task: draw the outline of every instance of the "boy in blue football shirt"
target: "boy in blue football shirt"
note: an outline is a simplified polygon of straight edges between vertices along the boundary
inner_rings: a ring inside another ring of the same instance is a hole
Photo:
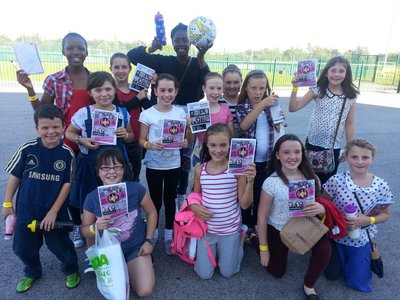
[[[55,221],[62,221],[69,220],[67,199],[71,186],[71,179],[74,156],[73,152],[68,146],[64,145],[62,140],[65,129],[64,116],[61,110],[56,106],[49,104],[42,106],[35,111],[34,118],[36,127],[39,137],[22,144],[4,169],[11,174],[7,184],[5,199],[2,212],[4,217],[13,214],[17,216],[16,227],[13,243],[13,251],[25,265],[24,271],[25,275],[17,285],[16,291],[20,293],[25,292],[30,289],[33,282],[42,275],[42,269],[39,252],[45,238],[48,249],[62,262],[61,270],[66,276],[66,284],[69,289],[78,286],[80,279],[78,273],[77,255],[68,232],[52,231]],[[41,221],[39,232],[33,232],[26,226],[34,220]],[[15,212],[12,205],[12,199],[18,188]]]

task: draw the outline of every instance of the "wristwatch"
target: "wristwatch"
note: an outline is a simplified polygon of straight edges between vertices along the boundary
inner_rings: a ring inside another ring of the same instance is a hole
[[[80,140],[80,139],[83,137],[79,135],[75,140],[75,141],[78,146],[81,145]]]
[[[145,239],[145,242],[147,242],[154,246],[156,244],[157,240],[157,238],[154,238],[154,237],[150,239],[148,238]]]

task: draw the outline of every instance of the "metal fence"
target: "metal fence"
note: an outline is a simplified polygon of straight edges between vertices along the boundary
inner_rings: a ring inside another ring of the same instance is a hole
[[[398,56],[395,62],[390,62],[382,61],[379,57],[371,62],[370,56],[365,57],[361,56],[355,61],[353,59],[351,63],[355,85],[362,91],[395,91],[400,92],[400,59]],[[262,69],[267,75],[273,88],[289,88],[291,85],[291,78],[297,67],[297,61],[279,61],[276,59],[268,61],[251,61],[231,60],[227,56],[225,59],[217,60],[206,60],[212,71],[221,72],[229,64],[236,64],[242,71],[244,76],[250,71],[254,69]],[[12,49],[0,48],[0,81],[2,85],[13,86],[17,86],[15,71],[15,66],[9,61],[15,61],[15,56]],[[45,74],[33,75],[31,78],[36,85],[42,83],[46,75],[53,73],[58,71],[66,66],[66,59],[59,53],[41,52],[42,63],[45,70]],[[109,70],[109,61],[111,55],[90,55],[85,62],[85,66],[92,71]],[[318,67],[318,74],[327,62],[319,60]]]

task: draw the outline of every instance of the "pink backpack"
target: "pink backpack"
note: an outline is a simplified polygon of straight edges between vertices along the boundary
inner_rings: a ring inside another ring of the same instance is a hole
[[[195,238],[197,240],[201,239],[205,235],[207,231],[207,226],[205,222],[199,218],[191,211],[189,207],[189,203],[201,204],[201,194],[197,193],[192,193],[188,195],[187,199],[179,211],[179,212],[175,214],[174,227],[174,239],[172,245],[172,252],[188,263],[195,264],[195,257],[190,257],[189,252],[191,238]],[[207,244],[207,250],[210,257],[211,263],[215,269],[216,264],[214,256],[208,243],[206,240]]]

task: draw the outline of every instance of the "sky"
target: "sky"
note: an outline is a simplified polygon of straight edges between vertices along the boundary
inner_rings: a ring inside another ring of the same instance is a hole
[[[61,38],[70,31],[78,32],[87,39],[102,39],[111,40],[115,39],[125,42],[140,40],[150,44],[155,34],[154,15],[159,11],[163,14],[167,33],[167,43],[171,44],[169,33],[173,27],[180,22],[187,24],[197,16],[206,16],[213,20],[217,29],[217,36],[213,47],[214,51],[228,51],[257,50],[265,48],[285,50],[292,47],[307,49],[307,45],[337,49],[342,52],[354,49],[358,46],[367,47],[370,54],[384,54],[388,52],[400,52],[400,7],[399,0],[251,0],[244,1],[234,0],[202,0],[198,1],[188,0],[129,0],[70,0],[66,1],[44,0],[5,1],[2,5],[2,14],[0,18],[0,35],[5,35],[13,39],[19,36],[37,34],[46,38]]]

